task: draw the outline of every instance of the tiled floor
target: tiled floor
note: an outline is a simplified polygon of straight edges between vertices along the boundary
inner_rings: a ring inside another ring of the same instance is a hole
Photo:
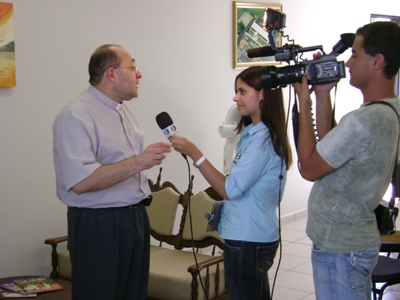
[[[312,268],[310,259],[311,247],[311,242],[305,232],[306,222],[307,218],[301,218],[293,221],[282,221],[282,257],[278,273],[277,270],[279,259],[279,255],[277,255],[273,268],[269,272],[270,284],[272,285],[276,276],[275,284],[273,290],[273,300],[315,300],[312,272]],[[400,285],[386,288],[383,300],[400,300]]]

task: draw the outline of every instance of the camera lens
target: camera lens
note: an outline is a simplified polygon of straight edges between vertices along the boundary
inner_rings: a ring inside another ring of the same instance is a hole
[[[302,77],[306,72],[306,64],[299,64],[297,65],[282,67],[278,68],[274,66],[268,66],[262,67],[261,72],[261,76],[264,88],[270,89],[280,87],[284,87],[295,82],[301,82]]]

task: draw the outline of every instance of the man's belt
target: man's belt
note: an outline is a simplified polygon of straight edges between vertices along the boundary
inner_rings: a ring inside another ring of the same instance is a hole
[[[150,193],[150,195],[148,197],[140,201],[139,203],[127,206],[128,208],[132,209],[136,208],[141,204],[143,204],[145,206],[149,206],[151,204],[153,197]]]

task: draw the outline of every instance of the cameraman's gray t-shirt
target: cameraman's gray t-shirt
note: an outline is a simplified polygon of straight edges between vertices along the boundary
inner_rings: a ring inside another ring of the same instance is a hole
[[[328,252],[345,253],[359,251],[380,244],[380,235],[377,228],[374,210],[381,200],[389,185],[393,170],[398,138],[398,121],[395,114],[391,108],[382,104],[367,105],[363,104],[359,109],[351,112],[342,118],[338,125],[327,134],[317,145],[317,150],[323,159],[336,170],[314,183],[308,200],[308,212],[307,233],[311,240],[321,249]],[[400,112],[400,105],[399,98],[383,99],[392,104]]]

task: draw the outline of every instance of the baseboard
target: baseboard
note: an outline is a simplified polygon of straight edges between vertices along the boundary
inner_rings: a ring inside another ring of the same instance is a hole
[[[287,215],[281,216],[281,224],[285,224],[291,222],[301,219],[307,218],[308,215],[307,210],[308,209],[304,209]]]

